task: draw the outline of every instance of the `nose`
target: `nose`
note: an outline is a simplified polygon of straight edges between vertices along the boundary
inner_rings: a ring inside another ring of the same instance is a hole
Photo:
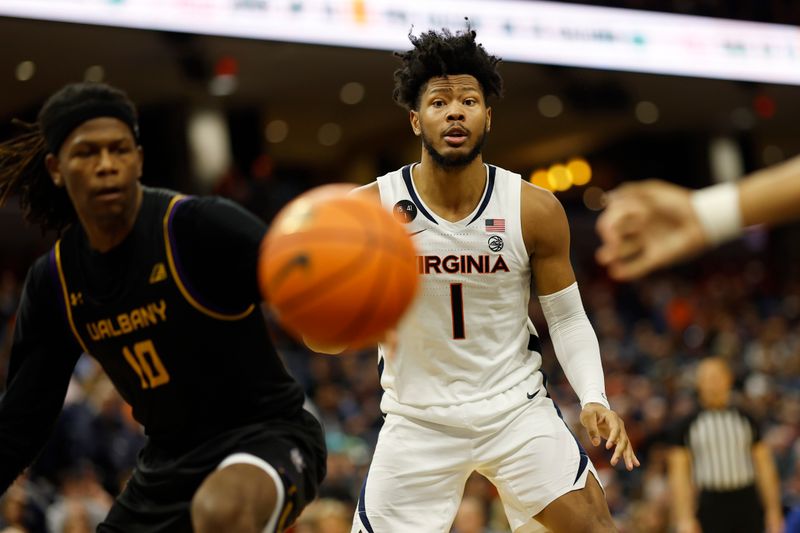
[[[456,103],[449,107],[447,115],[447,121],[465,121],[465,115],[463,109],[460,104]]]
[[[104,148],[100,150],[98,163],[96,171],[98,175],[103,175],[115,172],[115,164],[110,152],[108,148]]]

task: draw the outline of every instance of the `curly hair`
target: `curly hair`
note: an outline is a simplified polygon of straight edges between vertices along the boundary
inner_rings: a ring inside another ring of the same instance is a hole
[[[497,70],[497,66],[501,59],[487,53],[483,46],[475,42],[476,32],[468,25],[465,31],[453,33],[446,29],[425,32],[418,36],[409,34],[409,39],[415,47],[406,52],[396,52],[395,56],[399,57],[403,65],[394,72],[395,87],[393,93],[394,102],[409,110],[419,109],[419,97],[426,83],[433,77],[461,74],[469,74],[477,79],[486,97],[502,97],[503,81]]]
[[[64,188],[56,187],[46,167],[45,160],[48,153],[56,153],[69,133],[82,122],[98,116],[109,116],[118,118],[127,124],[138,141],[137,113],[134,105],[123,91],[105,84],[95,83],[75,83],[64,86],[46,101],[39,113],[36,123],[31,124],[16,120],[12,122],[21,127],[24,132],[0,144],[0,207],[13,193],[18,193],[26,221],[41,227],[42,231],[53,230],[59,234],[77,220],[77,214]]]
[[[43,231],[52,230],[59,234],[70,225],[77,220],[77,215],[65,189],[55,186],[45,165],[45,158],[48,152],[45,139],[38,125],[15,121],[15,124],[23,128],[24,132],[13,138],[0,144],[0,205],[3,205],[11,194],[18,193],[26,221],[34,225],[39,225]]]

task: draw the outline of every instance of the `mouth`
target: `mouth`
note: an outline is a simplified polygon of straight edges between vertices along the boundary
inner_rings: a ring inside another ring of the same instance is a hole
[[[123,191],[121,187],[104,187],[95,191],[93,195],[97,200],[104,201],[111,201],[116,200],[122,197]]]
[[[444,139],[449,145],[456,146],[463,144],[467,140],[468,136],[468,132],[465,130],[457,127],[453,127],[446,131],[444,135]]]

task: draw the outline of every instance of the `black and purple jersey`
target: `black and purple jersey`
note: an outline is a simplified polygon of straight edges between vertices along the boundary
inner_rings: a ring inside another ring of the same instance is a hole
[[[6,394],[0,403],[0,493],[33,458],[44,443],[61,408],[74,364],[83,351],[99,361],[153,442],[177,453],[227,429],[258,421],[292,419],[300,415],[303,399],[301,387],[289,376],[271,344],[260,307],[256,268],[260,243],[267,227],[234,203],[223,199],[185,197],[169,191],[145,187],[141,206],[134,227],[123,242],[105,254],[92,250],[81,226],[70,227],[49,253],[35,262],[27,277],[16,325]]]

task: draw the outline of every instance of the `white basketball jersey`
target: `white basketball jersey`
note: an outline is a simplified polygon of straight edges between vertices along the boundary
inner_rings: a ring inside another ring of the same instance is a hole
[[[529,401],[526,393],[534,394],[542,387],[541,358],[538,337],[528,314],[531,274],[529,259],[522,235],[520,211],[521,181],[520,175],[486,164],[487,178],[483,196],[473,212],[459,222],[451,222],[441,218],[425,205],[416,191],[412,177],[412,164],[378,178],[381,203],[403,221],[416,246],[420,288],[412,307],[398,326],[398,344],[393,355],[380,352],[381,384],[385,392],[381,404],[381,410],[450,425],[468,426],[485,421]]]

